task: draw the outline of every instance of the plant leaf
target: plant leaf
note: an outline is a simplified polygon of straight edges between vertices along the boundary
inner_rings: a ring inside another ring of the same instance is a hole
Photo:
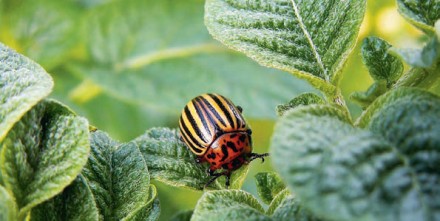
[[[14,199],[3,186],[0,185],[0,220],[17,220],[17,206],[14,200]]]
[[[153,221],[158,220],[160,213],[160,206],[159,199],[157,195],[157,191],[155,186],[154,185],[150,185],[150,201],[136,211],[132,213],[133,215],[122,220],[132,220]]]
[[[248,1],[242,0],[238,1],[226,0],[207,0],[205,8],[205,22],[210,33],[218,40],[229,47],[242,52],[263,65],[287,71],[307,80],[316,87],[320,88],[331,87],[327,83],[338,84],[340,70],[348,55],[355,43],[357,34],[366,8],[364,0],[347,1],[302,1],[290,0],[270,1],[266,0],[260,1]]]
[[[303,93],[294,98],[287,103],[285,104],[277,105],[276,107],[276,111],[278,115],[278,116],[282,116],[285,112],[296,107],[300,105],[319,104],[325,104],[325,101],[319,96],[313,93]]]
[[[29,59],[19,54],[1,43],[0,44],[0,89],[2,92],[0,95],[0,100],[3,100],[0,104],[0,140],[1,142],[8,132],[21,117],[39,101],[48,95],[51,91],[53,87],[53,82],[50,76],[40,66]]]
[[[416,67],[428,69],[432,69],[436,66],[440,56],[440,45],[439,41],[437,37],[433,37],[422,49],[406,49],[392,48],[390,51],[400,57],[411,66]]]
[[[280,119],[276,126],[271,146],[273,159],[276,168],[285,179],[290,189],[294,189],[304,206],[316,215],[337,220],[436,220],[439,197],[435,195],[432,203],[426,202],[427,195],[420,186],[416,178],[425,174],[413,174],[418,169],[399,151],[397,146],[380,135],[354,127],[342,121],[337,116],[323,115],[315,111],[316,107],[311,106],[291,111]],[[436,166],[438,155],[434,155],[427,164]],[[435,175],[431,175],[430,180],[437,180]],[[433,131],[439,131],[433,127]],[[408,124],[404,126],[412,127]],[[394,112],[394,116],[398,117]],[[428,137],[425,141],[429,141]]]
[[[157,217],[157,209],[158,205],[154,205],[156,196],[156,191],[154,187],[150,187],[150,179],[147,166],[141,154],[137,145],[133,142],[120,144],[110,139],[104,132],[98,131],[92,133],[91,143],[92,154],[89,156],[89,160],[82,173],[87,180],[94,196],[96,200],[96,204],[100,212],[100,217],[106,220],[131,220],[144,219],[150,216]]]
[[[369,87],[367,91],[363,92],[353,92],[350,96],[351,99],[362,106],[364,108],[368,107],[376,98],[383,94],[388,90],[387,86],[387,82],[383,80],[380,80],[375,82]]]
[[[440,218],[440,184],[440,143],[440,103],[440,97],[418,89],[404,88],[388,94],[388,98],[379,109],[375,111],[369,125],[370,130],[383,136],[397,148],[400,153],[404,156],[411,167],[418,189],[421,193],[420,196],[426,211],[428,220],[435,220]]]
[[[200,0],[188,0],[184,2],[179,2],[147,0],[128,0],[126,1],[114,1],[91,10],[90,15],[85,18],[88,35],[87,48],[90,58],[89,62],[69,64],[69,70],[75,75],[100,87],[103,93],[107,94],[117,101],[136,105],[138,109],[147,108],[161,114],[168,113],[173,117],[177,118],[181,110],[189,100],[200,94],[208,92],[216,92],[228,97],[238,105],[242,106],[246,113],[246,117],[259,118],[276,118],[273,107],[299,93],[313,89],[304,82],[286,75],[279,71],[262,67],[253,61],[226,48],[212,40],[203,23],[204,1]],[[276,87],[267,87],[268,84],[278,85]],[[129,38],[125,33],[130,33]],[[89,91],[85,90],[86,96]]]
[[[279,220],[279,221],[283,220],[287,221],[291,220],[300,221],[316,221],[323,220],[317,218],[313,216],[310,212],[303,208],[298,199],[289,193],[286,189],[285,191],[279,193],[273,201],[280,201],[278,205],[275,207],[273,207],[272,203],[268,210],[269,212],[273,208],[275,208],[273,212],[271,212],[273,220]]]
[[[17,42],[10,42],[15,45],[20,52],[36,61],[48,70],[52,69],[69,58],[78,42],[79,38],[78,34],[79,18],[81,18],[79,9],[73,1],[67,1],[37,0],[19,2],[15,7],[11,7],[4,11],[4,14],[8,19],[7,25],[2,27],[2,31],[12,34],[1,40],[5,42],[12,41],[8,38],[12,38]]]
[[[417,103],[418,99],[422,99],[421,103],[428,102],[432,100],[436,102],[437,98],[436,96],[429,93],[427,93],[420,89],[414,88],[403,87],[398,89],[393,90],[382,96],[369,106],[369,108],[365,111],[362,114],[356,121],[355,125],[362,128],[368,128],[373,118],[381,112],[381,110],[387,107],[387,105],[392,105],[396,102],[406,102]],[[423,123],[428,123],[427,121]]]
[[[195,208],[191,219],[192,221],[205,220],[213,220],[211,221],[220,220],[271,220],[270,218],[265,216],[263,208],[253,196],[241,190],[219,190],[217,191],[211,191],[205,192],[199,200]]]
[[[304,82],[286,75],[280,72],[262,67],[245,57],[229,51],[219,53],[206,53],[170,59],[163,59],[137,69],[128,69],[117,72],[113,68],[100,65],[91,66],[76,64],[69,69],[76,74],[90,80],[101,87],[103,91],[114,99],[131,104],[152,109],[177,116],[188,101],[198,95],[207,92],[214,92],[219,93],[233,100],[235,104],[242,106],[245,111],[246,118],[276,118],[272,107],[304,91],[313,91],[313,89]],[[277,87],[270,87],[266,85],[277,85]],[[169,93],[171,87],[174,93]]]
[[[276,195],[275,195],[273,199],[270,203],[269,206],[266,211],[266,214],[271,215],[273,215],[274,211],[283,203],[284,199],[285,199],[290,196],[293,196],[287,188],[285,188],[285,189],[281,191]]]
[[[253,196],[246,192],[240,190],[236,190],[226,191],[228,190],[211,191],[205,192],[199,200],[193,212],[191,219],[192,221],[203,220],[269,220],[284,221],[292,220],[309,221],[320,220],[313,216],[306,210],[302,208],[298,201],[291,195],[287,189],[285,189],[277,194],[266,213],[263,212],[263,208]]]
[[[263,173],[257,173],[255,176],[258,194],[264,203],[269,204],[271,203],[275,196],[286,188],[285,185],[279,176],[279,175],[273,172],[265,172]]]
[[[362,56],[364,64],[366,65],[372,77],[375,81],[385,80],[389,88],[394,82],[395,83],[402,73],[403,71],[403,63],[399,59],[388,53],[388,49],[392,46],[384,40],[376,37],[369,37],[364,39],[362,43]]]
[[[69,186],[64,189],[62,193],[32,209],[31,214],[31,220],[38,220],[45,221],[54,220],[52,221],[61,220],[71,221],[78,220],[76,221],[88,220],[99,220],[99,214],[98,209],[96,206],[95,200],[88,184],[83,176],[79,175]]]
[[[196,163],[196,155],[191,152],[178,138],[177,131],[165,128],[154,128],[149,130],[143,135],[134,140],[139,146],[141,152],[149,168],[152,178],[173,186],[181,187],[185,187],[196,190],[203,190],[204,186],[211,178],[207,173],[208,165]],[[243,166],[242,168],[233,172],[231,178],[231,184],[230,188],[237,189],[241,187],[248,170],[248,166]],[[225,188],[225,181],[223,177],[216,180],[215,185],[211,185],[210,187],[216,189]]]
[[[11,192],[16,200],[19,210],[19,219],[23,219],[31,208],[54,196],[62,191],[68,184],[72,182],[79,173],[86,162],[89,151],[88,130],[88,122],[83,118],[74,116],[69,109],[57,102],[51,100],[47,100],[38,104],[31,110],[18,122],[14,126],[0,145],[2,146],[0,158],[0,167],[6,189]]]
[[[435,22],[440,18],[440,2],[437,0],[397,0],[398,10],[404,18],[405,18],[412,24],[423,31],[427,33],[435,33],[434,26]]]
[[[181,211],[175,214],[171,219],[171,221],[190,221],[191,218],[193,213],[193,210],[187,210],[185,211]]]

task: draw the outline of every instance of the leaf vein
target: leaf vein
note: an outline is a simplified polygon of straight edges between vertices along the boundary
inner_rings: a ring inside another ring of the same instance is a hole
[[[299,24],[309,43],[312,49],[312,51],[314,54],[318,64],[324,75],[326,81],[329,81],[329,76],[328,78],[327,72],[325,68],[316,46],[312,39],[310,34],[306,28],[301,16],[299,12],[299,10],[295,2],[295,0],[291,0],[294,11],[294,13],[298,20]]]

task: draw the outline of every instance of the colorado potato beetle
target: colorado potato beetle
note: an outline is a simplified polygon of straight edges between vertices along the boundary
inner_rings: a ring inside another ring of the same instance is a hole
[[[189,101],[183,109],[179,120],[180,138],[186,145],[197,157],[197,163],[209,162],[210,166],[207,172],[212,177],[205,186],[206,187],[216,179],[222,175],[226,176],[226,186],[228,188],[231,172],[235,170],[257,158],[261,158],[263,162],[268,153],[262,154],[252,153],[252,148],[251,129],[242,116],[242,108],[233,104],[230,100],[218,94],[202,94]],[[222,172],[215,172],[219,170]]]

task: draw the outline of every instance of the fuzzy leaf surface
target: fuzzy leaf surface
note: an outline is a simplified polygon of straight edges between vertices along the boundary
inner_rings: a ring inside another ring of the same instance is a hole
[[[395,145],[398,150],[407,160],[413,170],[415,181],[421,193],[422,203],[426,214],[425,220],[436,220],[440,219],[440,136],[440,97],[418,89],[404,88],[388,94],[388,101],[381,107],[377,109],[371,120],[369,127],[372,132],[383,135],[387,140]]]
[[[193,210],[188,210],[184,211],[181,211],[175,214],[171,219],[171,221],[190,221],[193,213]]]
[[[285,75],[280,71],[272,70],[260,66],[253,61],[226,48],[212,40],[203,23],[203,0],[188,0],[184,2],[169,0],[160,1],[150,0],[128,0],[126,1],[113,1],[94,8],[87,17],[87,48],[91,61],[86,63],[72,63],[69,67],[71,72],[96,85],[106,94],[119,101],[154,110],[157,112],[171,114],[176,117],[188,101],[201,93],[216,92],[228,97],[246,110],[252,109],[247,116],[259,118],[276,118],[272,107],[292,97],[301,92],[312,89],[306,83]],[[267,83],[277,85],[279,87],[267,87]],[[126,33],[131,33],[128,38]]]
[[[435,67],[437,61],[440,56],[440,43],[438,37],[434,37],[421,49],[406,49],[392,48],[392,52],[399,56],[406,62],[412,66],[415,67],[430,69]]]
[[[440,18],[440,1],[436,0],[397,0],[398,10],[402,15],[406,19],[415,26],[423,31],[431,34],[435,32],[434,27],[435,22]]]
[[[0,220],[16,220],[17,218],[17,207],[15,203],[14,199],[3,186],[0,185]]]
[[[91,153],[89,160],[82,173],[88,182],[95,199],[98,208],[100,212],[100,219],[111,220],[128,220],[147,219],[150,215],[155,218],[157,215],[153,203],[157,195],[156,191],[154,186],[150,186],[150,178],[146,164],[141,154],[137,145],[133,142],[121,144],[109,138],[107,134],[100,131],[92,132],[91,141]]]
[[[0,155],[0,167],[2,174],[5,187],[13,194],[19,209],[19,219],[23,219],[30,209],[61,192],[67,185],[71,183],[80,172],[82,168],[85,164],[89,153],[88,124],[87,120],[81,117],[75,116],[69,109],[57,102],[50,100],[46,100],[36,105],[18,122],[14,126],[3,141],[0,144],[3,147]]]
[[[388,53],[388,49],[392,46],[384,40],[376,37],[367,37],[362,43],[362,56],[364,64],[366,65],[371,75],[375,81],[385,80],[390,87],[395,81],[399,78],[403,71],[403,63],[397,58],[391,54]]]
[[[287,111],[301,105],[318,104],[325,104],[325,101],[319,96],[313,93],[303,93],[289,101],[288,103],[279,105],[276,106],[276,111],[279,117],[280,116],[281,116]]]
[[[206,171],[209,167],[208,164],[202,164],[196,163],[196,155],[191,152],[179,139],[177,130],[165,128],[154,128],[149,130],[143,135],[134,140],[139,146],[141,152],[148,166],[152,178],[173,186],[182,187],[198,190],[203,190],[204,186],[211,178]],[[231,178],[231,184],[229,188],[234,189],[240,188],[248,171],[248,166],[241,166],[243,167],[233,172]],[[211,188],[218,189],[225,188],[225,182],[224,177],[220,177],[209,187]]]
[[[5,137],[8,132],[21,117],[39,101],[48,95],[51,91],[53,87],[53,83],[52,79],[41,66],[29,59],[0,43],[0,89],[2,92],[0,95],[0,141]]]
[[[364,108],[368,107],[371,103],[375,101],[376,98],[383,94],[387,92],[388,89],[387,82],[383,80],[381,80],[373,83],[367,90],[368,91],[359,91],[353,92],[350,96],[350,98]]]
[[[438,185],[429,184],[430,188],[423,189],[429,185],[420,185],[419,179],[426,178],[431,182],[438,182],[437,172],[432,172],[428,165],[438,165],[438,151],[434,151],[434,155],[424,159],[428,161],[420,165],[412,164],[411,158],[402,153],[396,143],[378,133],[356,128],[341,120],[339,116],[331,114],[331,110],[328,106],[326,111],[317,111],[318,106],[310,106],[291,111],[280,119],[276,126],[271,145],[275,166],[290,188],[294,190],[306,209],[311,211],[318,216],[339,220],[437,220],[439,197],[434,193],[431,199],[429,192],[435,190]],[[437,127],[428,127],[424,132],[429,135],[419,138],[425,142],[431,142],[430,133],[438,134]],[[410,133],[406,133],[404,140],[412,144]],[[419,141],[415,146],[424,149],[423,142]],[[408,123],[403,126],[410,128],[418,124]],[[395,105],[396,109],[405,109],[404,106]],[[403,117],[394,112],[395,118]],[[411,119],[424,120],[416,117]]]
[[[262,173],[255,174],[255,178],[257,187],[258,194],[265,204],[270,204],[276,195],[280,192],[286,188],[285,185],[279,176],[279,175],[274,172],[266,172]]]
[[[92,193],[84,177],[79,175],[69,186],[64,189],[62,193],[32,209],[31,216],[31,221],[55,221],[59,220],[72,221],[80,221],[84,220],[95,221],[99,221],[99,212]]]
[[[0,40],[6,42],[10,42],[12,37],[14,40],[10,44],[15,44],[15,47],[23,54],[36,61],[49,71],[61,63],[68,59],[79,40],[79,18],[83,17],[80,12],[79,7],[72,1],[33,0],[31,1],[17,1],[16,5],[9,7],[3,11],[2,15],[6,17],[8,22],[1,28],[7,35],[0,36]],[[9,38],[8,34],[12,35]]]
[[[339,1],[327,0],[323,1],[315,0],[308,1],[284,0],[273,1],[267,0],[260,1],[252,0],[207,0],[205,7],[205,22],[210,33],[218,40],[229,47],[244,53],[264,66],[272,67],[287,71],[307,80],[316,87],[321,88],[329,87],[326,83],[337,84],[341,67],[355,43],[357,34],[364,15],[366,1],[360,0],[348,1]]]
[[[214,221],[227,220],[270,220],[272,219],[264,215],[264,209],[252,195],[240,190],[220,190],[216,191],[211,191],[205,192],[199,200],[194,210],[191,220],[194,221],[210,220]]]
[[[318,221],[322,220],[315,217],[307,210],[303,208],[303,207],[297,198],[292,195],[283,193],[284,192],[280,192],[280,196],[277,195],[277,198],[273,200],[281,200],[281,202],[277,205],[272,213],[272,219],[275,221],[275,220],[280,221],[287,221],[291,220],[300,221]],[[274,208],[270,206],[268,210]]]

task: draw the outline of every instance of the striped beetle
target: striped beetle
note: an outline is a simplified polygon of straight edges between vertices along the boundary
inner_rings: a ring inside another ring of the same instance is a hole
[[[231,101],[223,96],[216,94],[202,94],[189,101],[182,111],[179,121],[180,134],[180,138],[186,145],[197,157],[197,163],[209,162],[210,166],[207,173],[212,177],[205,186],[206,187],[216,179],[222,175],[226,176],[226,186],[228,188],[231,172],[257,158],[261,158],[263,162],[268,153],[262,154],[252,153],[252,147],[251,130],[242,116],[242,108],[234,105]],[[223,172],[214,172],[221,168]]]

